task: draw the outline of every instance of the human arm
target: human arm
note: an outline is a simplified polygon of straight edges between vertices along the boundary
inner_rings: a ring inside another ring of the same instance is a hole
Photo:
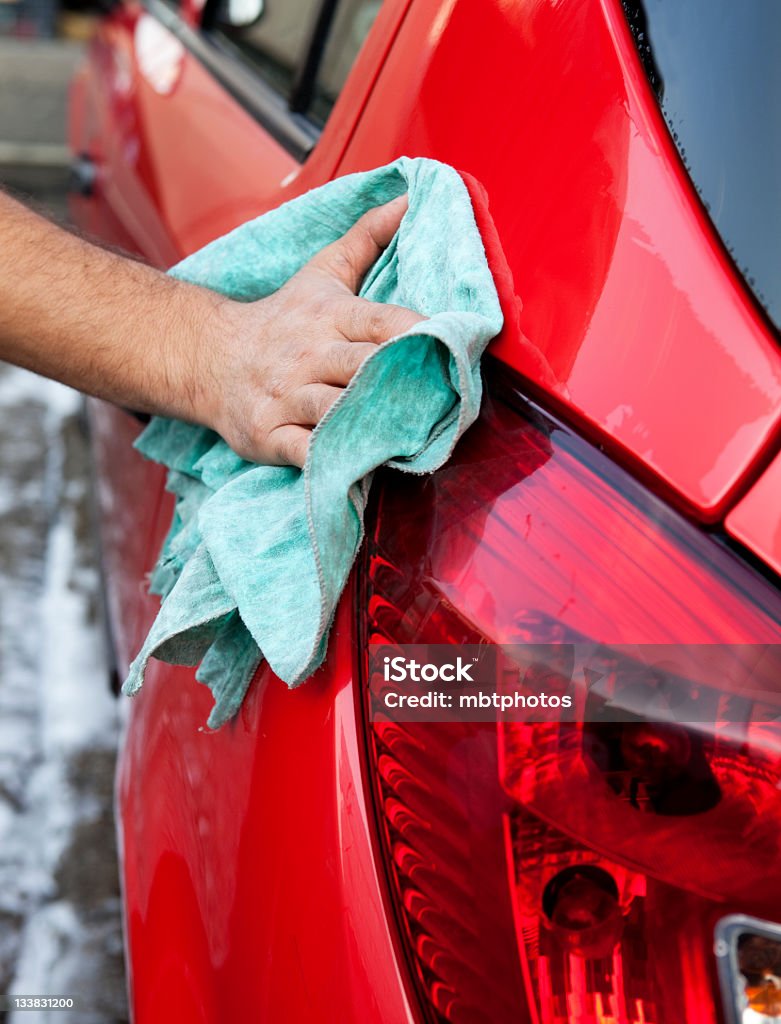
[[[146,265],[91,244],[51,224],[0,191],[0,358],[95,395],[139,410],[201,423],[218,431],[239,454],[258,462],[303,464],[310,432],[374,347],[422,319],[404,308],[371,303],[354,296],[365,274],[393,236],[407,207],[405,197],[368,212],[344,237],[320,253],[275,294],[253,303],[239,303],[206,289],[174,279]]]

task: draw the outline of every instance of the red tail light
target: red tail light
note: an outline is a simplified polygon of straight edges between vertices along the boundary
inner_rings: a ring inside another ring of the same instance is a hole
[[[428,1018],[458,1024],[714,1024],[719,1018],[713,938],[716,921],[736,911],[781,920],[781,890],[774,878],[781,855],[781,738],[773,700],[743,702],[743,727],[735,729],[730,686],[715,673],[706,686],[717,691],[717,713],[711,725],[684,726],[638,721],[522,724],[393,722],[367,703],[367,725],[379,822],[390,888],[407,954]],[[573,637],[609,644],[781,644],[781,603],[777,591],[718,542],[682,519],[582,442],[513,399],[513,406],[494,399],[446,467],[430,478],[414,479],[394,475],[376,490],[359,593],[368,644],[560,644],[563,659]]]

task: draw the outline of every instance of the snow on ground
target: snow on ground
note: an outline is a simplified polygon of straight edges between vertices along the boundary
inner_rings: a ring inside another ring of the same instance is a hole
[[[118,1024],[126,1019],[116,858],[112,813],[113,771],[118,730],[117,705],[108,688],[92,524],[89,520],[89,475],[79,396],[68,389],[13,368],[0,366],[0,994],[73,995],[79,1008],[73,1011],[27,1011],[7,1014],[7,1024]]]

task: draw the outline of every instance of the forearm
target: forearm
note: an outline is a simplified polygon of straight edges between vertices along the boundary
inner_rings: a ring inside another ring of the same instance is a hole
[[[377,305],[354,296],[366,272],[396,232],[407,204],[404,197],[365,213],[343,237],[324,249],[272,296],[253,302],[236,302],[211,291],[176,280],[146,266],[84,242],[32,213],[0,192],[0,357],[89,393],[138,410],[198,422],[217,430],[238,453],[257,462],[303,465],[311,431],[376,345],[409,328],[423,318],[404,308]]]
[[[51,224],[0,192],[0,358],[56,379],[87,392],[144,411],[189,419],[198,417],[201,390],[207,385],[197,361],[206,331],[214,329],[223,299],[214,293],[175,280],[152,268],[91,245]]]

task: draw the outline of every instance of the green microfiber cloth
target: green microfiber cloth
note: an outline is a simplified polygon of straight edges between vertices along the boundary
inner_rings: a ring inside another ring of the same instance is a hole
[[[152,579],[151,590],[163,597],[161,609],[122,689],[129,695],[140,689],[149,656],[184,665],[200,665],[195,677],[210,687],[216,702],[207,724],[216,729],[234,715],[262,658],[291,687],[302,683],[323,661],[334,611],[363,538],[363,515],[374,469],[382,465],[417,474],[431,473],[448,459],[459,437],[478,416],[482,388],[478,362],[487,344],[502,326],[501,310],[465,184],[455,169],[431,160],[401,158],[386,167],[337,179],[244,225],[183,261],[170,273],[243,301],[257,300],[278,289],[322,248],[342,236],[363,213],[408,191],[409,206],[395,237],[367,276],[359,293],[368,300],[404,305],[429,318],[376,349],[313,433],[304,469],[255,465],[238,457],[216,433],[204,428],[156,417],[136,442],[142,454],[169,467],[167,487],[176,497],[175,515]]]

